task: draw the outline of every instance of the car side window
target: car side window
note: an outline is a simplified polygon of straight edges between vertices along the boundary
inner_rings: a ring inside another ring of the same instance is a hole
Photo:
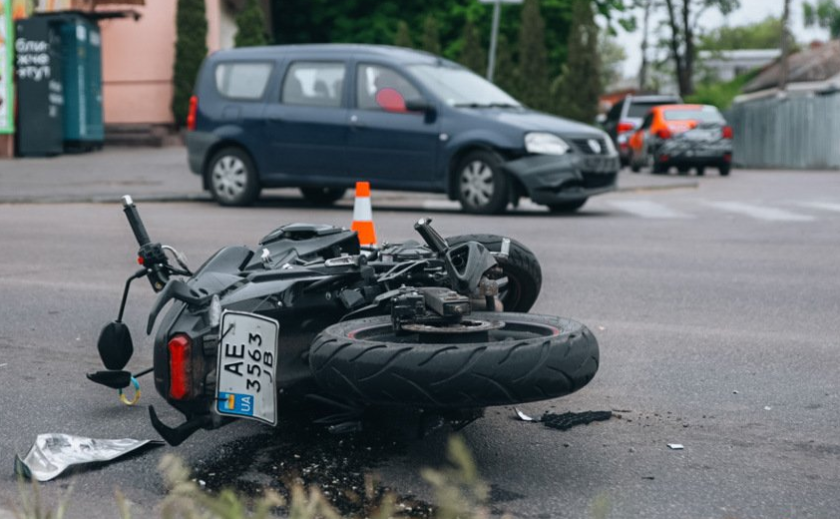
[[[356,97],[356,106],[363,110],[380,110],[392,112],[407,112],[405,100],[422,100],[423,96],[402,74],[388,67],[369,64],[359,64],[357,68]]]
[[[343,88],[346,71],[344,62],[300,62],[290,64],[283,83],[281,102],[290,105],[340,108],[343,98]]]
[[[261,99],[272,71],[272,63],[227,62],[217,64],[215,71],[215,80],[217,91],[222,95],[231,99],[254,100]]]

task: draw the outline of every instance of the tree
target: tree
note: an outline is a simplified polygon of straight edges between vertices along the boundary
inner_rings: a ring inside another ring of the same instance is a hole
[[[205,9],[205,0],[178,0],[176,19],[176,33],[173,87],[172,112],[177,126],[185,124],[189,108],[189,100],[192,95],[195,81],[201,64],[208,52],[206,40],[208,30]]]
[[[627,57],[624,47],[608,34],[604,31],[599,38],[598,45],[598,51],[600,62],[600,81],[602,89],[606,90],[620,81],[623,76],[623,64]]]
[[[522,102],[534,109],[546,111],[550,110],[551,104],[549,77],[545,39],[545,24],[540,12],[539,0],[525,0],[522,8],[519,35],[519,69],[521,84],[519,94]]]
[[[422,50],[437,55],[441,55],[441,47],[437,21],[434,16],[431,14],[425,17],[423,27],[422,46]]]
[[[834,0],[819,0],[812,4],[808,2],[803,3],[803,9],[805,24],[807,27],[816,26],[829,30],[831,39],[836,39],[840,38],[840,7],[838,7]]]
[[[694,89],[693,79],[696,54],[696,47],[695,34],[699,18],[709,9],[714,8],[719,10],[724,14],[728,14],[739,6],[739,0],[664,0],[667,13],[667,23],[670,30],[668,45],[675,66],[677,82],[681,96],[687,96],[693,93]]]
[[[238,47],[261,46],[269,43],[266,31],[266,22],[264,14],[258,0],[248,0],[244,8],[236,17],[237,32],[234,41],[234,46]]]
[[[511,46],[507,38],[504,34],[500,34],[497,43],[496,58],[493,82],[500,88],[515,97],[518,97],[520,89],[520,79],[511,50]]]
[[[574,0],[572,26],[568,42],[568,60],[564,67],[564,73],[552,84],[552,92],[557,103],[556,109],[559,114],[572,119],[587,123],[593,123],[598,112],[598,102],[601,89],[598,43],[598,27],[595,22],[592,6],[589,0]]]
[[[698,50],[716,51],[742,49],[769,49],[778,47],[782,28],[782,20],[771,16],[762,21],[741,26],[729,27],[720,27],[700,36],[698,40]]]
[[[476,27],[469,19],[464,26],[463,39],[463,45],[458,61],[463,65],[477,74],[484,76],[486,72],[487,62],[486,52],[481,44],[480,36]]]
[[[397,31],[393,43],[396,46],[409,48],[413,48],[413,42],[410,34],[410,30],[408,24],[403,20],[399,20],[397,27]]]

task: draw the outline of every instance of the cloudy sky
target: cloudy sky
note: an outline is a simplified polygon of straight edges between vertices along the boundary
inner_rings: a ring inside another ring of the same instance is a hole
[[[709,30],[723,25],[736,26],[763,20],[769,15],[781,17],[783,9],[783,0],[740,0],[741,7],[730,15],[724,16],[715,11],[708,11],[701,20],[701,25],[703,29]],[[640,28],[633,33],[624,33],[619,29],[618,41],[624,45],[628,58],[624,64],[624,76],[632,77],[637,75],[641,61],[641,44],[642,38],[641,27],[643,11],[639,10],[636,17]],[[815,39],[828,40],[828,30],[816,28],[805,28],[803,20],[803,10],[802,5],[805,0],[791,0],[791,28],[797,40],[806,43]],[[659,20],[652,17],[651,25],[655,27]]]

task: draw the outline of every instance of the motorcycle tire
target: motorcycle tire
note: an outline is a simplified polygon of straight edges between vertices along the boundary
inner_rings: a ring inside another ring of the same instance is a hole
[[[514,239],[510,239],[510,247],[507,257],[495,255],[495,259],[508,278],[508,285],[500,297],[503,303],[505,312],[528,312],[535,303],[540,292],[542,280],[541,266],[535,254],[523,244]],[[456,245],[469,241],[475,241],[481,243],[492,253],[500,253],[504,237],[490,234],[473,234],[469,235],[460,235],[446,238],[450,246]]]
[[[472,314],[471,319],[503,321],[505,327],[490,332],[483,342],[463,342],[462,336],[452,334],[442,342],[420,342],[417,334],[395,335],[388,315],[342,322],[328,327],[316,337],[309,350],[309,365],[315,381],[326,392],[372,404],[403,405],[426,408],[474,408],[551,399],[569,394],[582,388],[594,377],[599,365],[599,347],[594,335],[582,324],[569,319],[531,314],[482,312]]]

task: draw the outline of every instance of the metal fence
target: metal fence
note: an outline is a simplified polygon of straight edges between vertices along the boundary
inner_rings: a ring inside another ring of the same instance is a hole
[[[727,118],[734,130],[734,160],[738,166],[753,168],[830,169],[840,169],[840,95],[800,96],[757,100],[734,105],[728,113]]]

